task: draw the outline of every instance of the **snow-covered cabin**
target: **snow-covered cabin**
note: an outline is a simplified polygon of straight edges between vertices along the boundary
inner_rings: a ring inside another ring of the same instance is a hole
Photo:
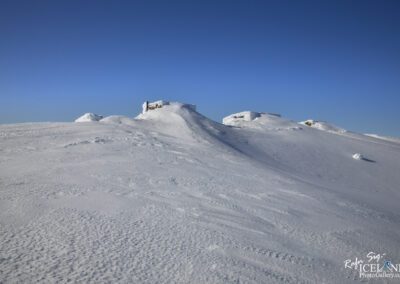
[[[103,116],[92,113],[87,113],[83,115],[75,120],[75,122],[89,122],[98,121],[104,118],[103,117]]]
[[[268,115],[272,116],[281,117],[281,115],[279,114],[267,113],[269,114],[264,113],[249,111],[244,111],[238,113],[232,114],[224,118],[223,119],[223,124],[229,125],[237,123],[239,123],[242,121],[249,122],[254,120],[264,115]]]
[[[242,112],[233,114],[223,118],[223,124],[228,124],[239,121],[251,121],[255,119],[256,118],[261,116],[261,113],[254,112],[250,111],[244,111]]]
[[[168,101],[160,100],[159,101],[153,102],[151,103],[147,101],[143,104],[142,109],[143,110],[142,112],[144,113],[150,110],[155,110],[153,109],[161,108],[166,105],[169,105],[169,103]]]

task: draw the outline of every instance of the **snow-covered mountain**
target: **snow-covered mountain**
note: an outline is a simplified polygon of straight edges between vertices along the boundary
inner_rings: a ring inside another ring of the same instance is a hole
[[[0,283],[31,282],[194,283],[351,283],[360,279],[358,270],[345,268],[344,260],[365,257],[368,251],[383,254],[394,263],[400,263],[400,143],[345,131],[309,126],[290,121],[273,114],[246,112],[234,114],[224,119],[224,124],[215,122],[198,113],[193,105],[163,102],[156,106],[148,105],[138,117],[113,116],[80,123],[32,123],[0,125]]]

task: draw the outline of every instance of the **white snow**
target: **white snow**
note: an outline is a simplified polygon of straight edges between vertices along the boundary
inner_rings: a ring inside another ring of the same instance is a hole
[[[352,155],[353,159],[360,160],[364,159],[364,156],[363,155],[359,153],[356,153]]]
[[[85,114],[75,120],[75,122],[87,122],[98,121],[102,119],[104,117],[93,113],[85,113]]]
[[[213,121],[198,113],[191,104],[171,103],[133,118],[121,116],[106,117],[97,123],[33,123],[0,125],[0,283],[68,282],[77,283],[289,283],[352,283],[359,280],[358,271],[343,267],[346,259],[361,259],[369,252],[383,253],[394,263],[400,262],[400,206],[400,144],[352,132],[336,133],[314,129],[271,114],[244,112],[244,117],[224,120],[225,125]],[[373,162],[356,162],[350,157],[358,152]]]

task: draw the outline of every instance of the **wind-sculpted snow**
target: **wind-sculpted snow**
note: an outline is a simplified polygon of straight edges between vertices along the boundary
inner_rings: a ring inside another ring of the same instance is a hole
[[[183,104],[172,103],[132,118],[117,116],[106,117],[98,122],[76,123],[31,123],[0,126],[0,283],[62,282],[124,283],[350,283],[360,280],[356,270],[345,268],[344,260],[364,257],[369,252],[384,253],[394,262],[400,262],[399,186],[400,182],[400,144],[350,132],[339,135],[298,124],[275,115],[263,114],[251,120],[225,125],[210,120]],[[352,159],[356,152],[375,162]]]

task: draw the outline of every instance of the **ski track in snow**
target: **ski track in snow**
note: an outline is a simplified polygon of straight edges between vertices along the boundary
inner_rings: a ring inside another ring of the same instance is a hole
[[[115,116],[96,122],[66,123],[31,123],[0,126],[0,283],[64,283],[68,282],[119,283],[350,283],[362,281],[355,270],[344,269],[344,259],[366,256],[369,251],[386,254],[400,263],[399,185],[400,181],[400,144],[351,132],[333,133],[307,127],[273,115],[261,114],[251,121],[235,122],[230,126],[216,123],[178,103],[140,115],[138,119]],[[362,153],[374,163],[351,158],[354,153]]]

